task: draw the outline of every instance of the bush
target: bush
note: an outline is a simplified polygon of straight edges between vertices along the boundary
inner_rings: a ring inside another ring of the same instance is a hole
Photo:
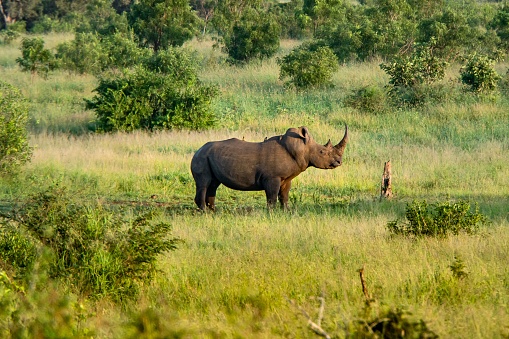
[[[18,38],[20,35],[21,34],[17,32],[9,29],[5,30],[0,30],[0,37],[5,45],[8,45]]]
[[[24,164],[30,160],[32,154],[32,150],[28,143],[27,127],[28,119],[28,103],[18,89],[6,83],[0,81],[0,175],[10,175],[14,173]]]
[[[396,103],[405,105],[416,106],[424,104],[430,96],[426,95],[430,90],[433,92],[433,84],[444,78],[447,62],[433,54],[435,43],[433,39],[430,43],[416,46],[413,52],[409,55],[400,55],[390,62],[380,64],[380,68],[386,72],[390,77],[389,83],[391,96],[396,100]]]
[[[151,210],[144,213],[139,213],[130,219],[124,219],[119,216],[119,211],[111,211],[99,204],[86,204],[73,200],[63,188],[53,188],[29,198],[26,203],[0,223],[0,259],[4,266],[15,271],[18,277],[27,276],[30,267],[40,266],[43,261],[47,261],[49,276],[62,282],[78,293],[94,298],[107,297],[119,302],[137,296],[141,284],[149,282],[156,271],[156,260],[159,254],[176,249],[177,239],[169,238],[171,226],[166,223],[154,223],[155,212]],[[44,251],[50,254],[40,256]],[[36,248],[38,255],[34,255]]]
[[[300,89],[323,86],[332,84],[332,76],[339,68],[338,62],[332,50],[328,47],[315,42],[304,43],[290,52],[290,53],[278,61],[280,68],[280,79],[290,78],[288,84]]]
[[[279,36],[281,30],[276,18],[271,14],[251,10],[246,13],[233,27],[231,32],[225,35],[224,40],[224,46],[223,50],[228,54],[232,62],[247,62],[254,59],[263,59],[272,57],[276,53],[279,48],[280,42]]]
[[[394,309],[385,307],[381,310],[377,310],[376,315],[366,315],[364,319],[359,321],[353,333],[351,333],[351,337],[356,338],[437,338],[439,337],[433,331],[429,329],[425,321],[421,319],[415,319],[410,312],[398,308]],[[368,307],[364,312],[370,313],[371,309]]]
[[[43,78],[47,78],[48,72],[57,68],[56,60],[49,50],[44,49],[44,40],[41,38],[23,38],[21,47],[22,57],[17,58],[16,61],[23,71],[29,71],[33,74],[40,74]]]
[[[116,33],[103,37],[96,33],[76,33],[74,40],[57,45],[57,52],[56,56],[60,60],[61,68],[73,72],[80,74],[90,73],[97,76],[109,69],[120,69],[134,66],[150,56],[150,51],[143,48],[139,48],[135,42],[130,38],[121,33]]]
[[[28,289],[10,278],[8,274],[0,269],[0,335],[4,338],[35,338],[39,337],[50,338],[95,338],[95,333],[84,325],[85,310],[82,303],[77,301],[70,295],[64,294],[60,291],[42,275],[35,273],[31,275]]]
[[[465,65],[460,69],[460,78],[462,83],[468,86],[471,91],[478,93],[483,93],[487,94],[497,90],[497,84],[501,77],[494,69],[494,63],[495,61],[487,56],[474,53],[468,57]]]
[[[87,100],[87,108],[96,110],[98,127],[99,131],[131,131],[139,129],[151,130],[164,129],[186,129],[197,130],[212,127],[215,123],[215,117],[212,111],[211,102],[218,92],[216,86],[205,86],[198,80],[194,66],[188,64],[190,59],[174,57],[170,52],[154,57],[164,61],[160,65],[161,69],[166,69],[165,62],[171,59],[177,63],[174,69],[169,62],[168,73],[156,72],[140,66],[132,71],[125,71],[123,75],[110,79],[101,79],[99,85],[95,90],[98,94],[91,100]],[[148,67],[154,67],[155,63]]]
[[[366,113],[375,114],[384,113],[388,108],[387,94],[384,90],[377,86],[373,86],[369,85],[361,88],[351,95],[345,99],[345,104],[350,107],[354,108],[358,110]]]
[[[474,234],[478,233],[480,226],[487,222],[487,217],[479,213],[477,204],[474,213],[470,212],[471,207],[469,202],[461,201],[454,203],[448,202],[436,203],[429,206],[426,201],[414,201],[410,204],[407,204],[406,211],[406,216],[407,222],[392,221],[387,224],[387,228],[391,234],[420,237],[423,236],[446,237],[450,234],[456,235],[462,232],[469,234]]]

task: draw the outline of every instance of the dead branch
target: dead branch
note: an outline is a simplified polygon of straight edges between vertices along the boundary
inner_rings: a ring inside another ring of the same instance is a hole
[[[361,284],[363,293],[366,299],[366,301],[370,301],[371,299],[367,288],[367,284],[365,279],[364,274],[365,265],[362,265],[364,266],[360,269],[358,271],[360,275]]]
[[[380,199],[385,198],[389,199],[393,196],[392,187],[391,169],[391,165],[390,160],[384,163],[384,171],[382,176],[381,189]]]
[[[316,322],[313,321],[311,317],[300,305],[296,304],[294,300],[288,300],[292,305],[298,309],[301,313],[308,321],[307,325],[314,333],[327,339],[331,339],[331,336],[321,327],[321,323],[324,314],[325,300],[323,297],[316,297],[320,302],[320,306],[318,318]]]
[[[364,264],[362,268],[358,270],[360,277],[363,294],[364,294],[365,298],[366,305],[370,307],[372,304],[376,303],[376,300],[375,299],[371,297],[368,291],[366,280],[364,274],[365,265]]]

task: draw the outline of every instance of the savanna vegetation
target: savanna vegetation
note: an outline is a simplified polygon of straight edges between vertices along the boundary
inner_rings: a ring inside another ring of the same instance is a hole
[[[0,267],[0,337],[15,338],[35,337],[68,338],[234,338],[389,337],[504,338],[509,336],[509,161],[509,108],[507,6],[493,1],[306,1],[278,2],[246,1],[0,1]],[[285,132],[287,128],[306,125],[317,142],[340,141],[347,123],[350,136],[341,167],[334,170],[309,169],[293,180],[289,211],[267,210],[264,192],[241,192],[219,187],[215,213],[199,212],[193,202],[194,184],[189,167],[194,152],[207,141],[235,137],[253,142]],[[383,164],[391,159],[394,197],[379,199]]]

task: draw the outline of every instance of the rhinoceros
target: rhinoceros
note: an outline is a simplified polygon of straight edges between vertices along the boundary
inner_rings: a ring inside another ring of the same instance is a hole
[[[215,210],[215,198],[217,188],[222,184],[232,189],[244,191],[257,191],[264,190],[266,194],[267,204],[269,208],[275,207],[278,197],[282,208],[287,209],[291,180],[310,167],[314,167],[322,169],[334,169],[342,164],[342,158],[348,139],[348,128],[345,124],[345,132],[343,138],[337,145],[333,146],[330,140],[324,145],[318,144],[311,135],[307,127],[289,128],[285,134],[266,139],[262,142],[250,142],[234,138],[226,140],[208,142],[199,149],[194,155],[191,162],[191,170],[196,186],[196,193],[194,201],[201,210],[208,208]]]

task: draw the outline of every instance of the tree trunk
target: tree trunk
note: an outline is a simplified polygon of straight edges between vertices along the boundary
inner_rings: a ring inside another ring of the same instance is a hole
[[[4,5],[2,1],[3,0],[0,0],[0,30],[6,29],[7,27],[7,16],[4,9]]]
[[[380,199],[385,198],[390,199],[393,195],[392,188],[391,169],[391,165],[390,160],[384,163],[384,170],[382,178]]]

